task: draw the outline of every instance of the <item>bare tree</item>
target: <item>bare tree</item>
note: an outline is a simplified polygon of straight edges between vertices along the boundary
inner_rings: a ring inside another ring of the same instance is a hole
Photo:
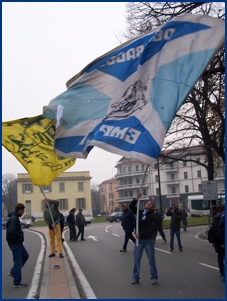
[[[173,160],[177,158],[173,153],[175,149],[175,154],[179,154],[178,149],[186,149],[197,145],[203,147],[198,149],[205,155],[204,162],[196,162],[206,167],[208,174],[208,179],[212,180],[214,176],[214,166],[225,163],[225,146],[224,142],[225,130],[225,108],[224,103],[225,75],[224,46],[215,56],[208,66],[182,106],[178,112],[166,136],[163,149],[173,149],[171,157],[171,152],[165,152],[161,155]],[[128,39],[144,33],[162,25],[174,17],[184,14],[200,14],[209,15],[221,19],[225,19],[224,3],[218,2],[147,2],[131,2],[126,5],[127,9],[127,13],[128,29],[126,35]],[[186,156],[187,150],[182,154],[177,157],[182,159]]]
[[[4,174],[2,178],[2,201],[4,205],[7,212],[8,213],[9,213],[14,210],[14,208],[17,203],[17,185],[16,176],[15,176],[11,174]]]
[[[92,203],[93,215],[96,216],[99,214],[100,214],[100,191],[98,185],[97,185],[94,183],[92,183],[91,196]]]

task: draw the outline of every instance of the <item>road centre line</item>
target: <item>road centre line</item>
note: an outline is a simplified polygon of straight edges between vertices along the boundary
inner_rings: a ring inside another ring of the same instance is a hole
[[[112,233],[112,235],[119,237],[121,237],[119,235]]]
[[[220,269],[217,268],[203,263],[199,263],[199,264],[213,269],[218,270]]]

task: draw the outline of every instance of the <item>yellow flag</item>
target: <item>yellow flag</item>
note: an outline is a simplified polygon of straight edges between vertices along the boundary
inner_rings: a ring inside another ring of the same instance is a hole
[[[38,116],[10,121],[2,123],[2,145],[17,158],[28,172],[34,185],[41,186],[41,185],[46,186],[50,184],[55,178],[69,168],[74,165],[76,159],[56,156],[54,152],[55,121],[43,117],[43,115],[38,115]]]

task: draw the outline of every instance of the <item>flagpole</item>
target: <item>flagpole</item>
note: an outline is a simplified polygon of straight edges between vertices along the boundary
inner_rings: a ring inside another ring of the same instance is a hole
[[[140,198],[139,196],[137,203],[137,207],[136,222],[136,233],[138,233],[139,229],[139,206]],[[140,193],[142,193],[142,188],[144,181],[149,165],[147,165],[145,170],[144,173],[140,189]],[[136,246],[138,246],[138,238],[136,238]]]
[[[47,206],[51,217],[52,223],[53,225],[54,223],[54,221],[53,216],[51,210],[49,206],[50,205],[46,203]],[[44,191],[43,191],[41,186],[39,186],[40,189],[44,197],[45,199],[46,197],[44,193]],[[55,227],[54,230],[55,231],[56,231]]]

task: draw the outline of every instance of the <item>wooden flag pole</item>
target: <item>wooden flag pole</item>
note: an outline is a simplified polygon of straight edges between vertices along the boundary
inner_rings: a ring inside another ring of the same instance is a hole
[[[54,224],[54,220],[53,217],[49,204],[46,203],[47,206],[51,217],[52,223],[53,224]],[[44,193],[44,191],[43,191],[41,186],[39,186],[40,189],[44,197],[45,199],[46,197]],[[56,231],[55,227],[54,230],[55,231]]]
[[[136,233],[138,233],[139,229],[139,206],[140,198],[139,196],[137,203],[137,208],[136,223]],[[142,187],[144,182],[148,167],[150,166],[148,165],[147,165],[144,173],[140,189],[140,193],[142,194]],[[136,238],[136,246],[138,246],[138,238]]]

